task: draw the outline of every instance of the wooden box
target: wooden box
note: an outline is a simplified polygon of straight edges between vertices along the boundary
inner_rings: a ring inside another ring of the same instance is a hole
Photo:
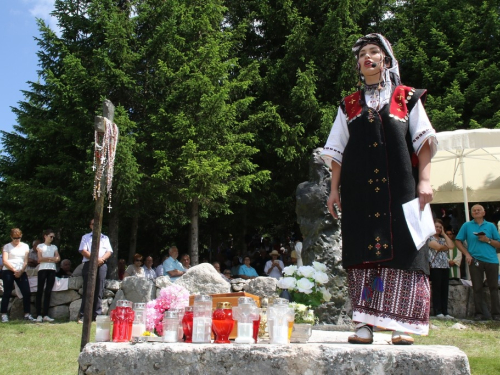
[[[258,296],[254,295],[244,292],[233,292],[235,293],[214,294],[210,295],[212,298],[212,304],[213,310],[215,310],[218,302],[227,302],[231,303],[232,307],[238,306],[238,297],[250,297],[255,300],[257,307],[260,307],[260,299]],[[236,320],[233,329],[229,337],[231,339],[235,339],[237,336],[237,323]],[[195,295],[191,295],[189,298],[189,305],[193,306]],[[212,340],[213,338],[213,332],[212,334]]]

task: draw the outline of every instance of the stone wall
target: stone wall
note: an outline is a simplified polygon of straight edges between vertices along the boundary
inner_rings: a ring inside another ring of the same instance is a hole
[[[276,296],[276,279],[272,278],[262,277],[252,280],[235,279],[229,284],[208,262],[193,267],[187,271],[185,275],[176,280],[175,284],[182,285],[192,294],[217,294],[243,291],[263,297]],[[129,277],[121,281],[106,279],[102,305],[103,315],[115,308],[116,300],[125,299],[135,302],[147,302],[155,298],[160,289],[172,284],[168,276],[158,277],[154,282],[142,278]],[[83,277],[69,277],[68,290],[52,292],[49,313],[51,317],[60,320],[77,321],[83,293]],[[8,309],[10,320],[22,319],[24,315],[22,300],[13,293],[10,300]],[[36,293],[31,294],[31,314],[36,317],[35,301]],[[0,297],[3,297],[3,283],[0,278]]]
[[[251,280],[235,279],[228,283],[216,272],[211,270],[209,264],[194,267],[186,273],[184,280],[179,279],[174,283],[188,286],[191,294],[213,294],[244,291],[262,297],[276,297],[276,278],[261,277]],[[147,302],[155,298],[160,289],[172,284],[168,277],[161,277],[156,279],[154,284],[146,279],[131,277],[122,281],[106,280],[103,301],[103,313],[106,314],[113,309],[118,299],[125,299],[135,302]],[[76,321],[81,304],[83,277],[70,277],[67,291],[52,292],[49,314],[54,319]],[[464,286],[459,282],[451,281],[449,292],[449,314],[459,319],[472,318],[474,314],[474,304],[472,288]],[[23,301],[16,296],[10,298],[9,309],[10,319],[23,319]],[[320,323],[337,324],[339,318],[335,309],[330,309],[328,305],[320,311]],[[36,316],[35,303],[36,293],[31,294],[31,315]],[[490,308],[490,298],[489,289],[485,287],[484,291],[488,308]],[[208,278],[213,278],[213,282],[194,282],[202,277],[204,281]],[[3,283],[0,279],[0,297],[3,297]],[[349,315],[351,311],[347,308],[343,314]],[[345,304],[349,307],[348,300]],[[334,315],[328,315],[332,311]],[[337,278],[334,282],[341,280]],[[338,284],[339,288],[344,286]]]

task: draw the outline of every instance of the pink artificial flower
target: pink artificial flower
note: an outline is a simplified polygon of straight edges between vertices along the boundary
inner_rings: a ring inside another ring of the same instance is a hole
[[[174,284],[162,289],[161,289],[158,298],[151,301],[146,304],[146,328],[151,331],[155,330],[158,335],[163,336],[163,313],[172,308],[183,308],[189,305],[189,292],[184,287]]]

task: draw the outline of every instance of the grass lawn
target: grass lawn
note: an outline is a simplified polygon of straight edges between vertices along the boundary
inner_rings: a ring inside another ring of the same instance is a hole
[[[468,328],[464,330],[450,329],[450,327],[458,322],[445,320],[431,319],[431,324],[437,327],[430,330],[429,336],[423,337],[415,336],[415,344],[422,345],[450,345],[455,346],[465,352],[469,360],[472,375],[487,375],[500,374],[500,322],[491,321],[479,322],[459,322]]]
[[[76,374],[78,370],[77,360],[80,346],[82,326],[74,322],[53,324],[28,324],[18,321],[12,321],[6,324],[0,324],[0,368],[2,374],[17,375],[33,374],[40,375],[51,375]],[[466,353],[469,359],[472,375],[485,375],[500,374],[500,322],[461,323],[466,325],[468,329],[462,330],[450,329],[450,327],[458,321],[442,321],[433,319],[431,323],[436,326],[427,337],[414,337],[417,345],[452,345],[456,346]],[[93,323],[90,340],[94,340],[95,324]]]

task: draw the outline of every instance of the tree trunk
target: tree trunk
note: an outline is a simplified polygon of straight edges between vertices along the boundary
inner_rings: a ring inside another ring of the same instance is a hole
[[[109,224],[109,237],[113,252],[111,256],[108,260],[108,265],[107,278],[112,279],[118,280],[118,270],[117,270],[119,247],[119,208],[117,203],[116,205],[117,207],[111,211],[110,215]]]
[[[247,205],[243,205],[242,216],[243,221],[242,226],[242,236],[243,242],[242,246],[243,250],[243,254],[248,254],[247,239]]]
[[[198,243],[199,227],[198,229],[199,217],[199,203],[198,198],[194,197],[192,201],[191,213],[190,236],[189,241],[190,239],[190,247],[191,265],[195,265],[199,264]]]
[[[134,207],[134,216],[132,222],[130,237],[130,244],[129,251],[128,262],[130,265],[133,261],[133,258],[136,253],[137,249],[137,234],[138,230],[139,214],[139,203],[137,202]]]

